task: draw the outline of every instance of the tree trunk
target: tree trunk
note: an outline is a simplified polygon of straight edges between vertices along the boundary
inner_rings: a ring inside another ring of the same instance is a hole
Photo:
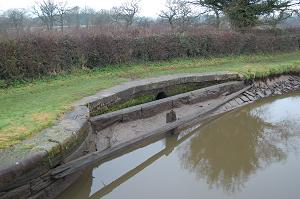
[[[63,35],[64,32],[64,22],[63,15],[60,16],[61,26],[61,31]]]
[[[216,18],[216,28],[219,29],[220,27],[220,15],[218,10],[213,11],[215,12]]]

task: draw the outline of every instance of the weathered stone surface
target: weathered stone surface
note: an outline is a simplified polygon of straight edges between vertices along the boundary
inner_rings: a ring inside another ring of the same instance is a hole
[[[87,131],[91,132],[88,134],[88,136],[76,150],[71,154],[63,160],[63,163],[65,163],[78,158],[82,156],[88,154],[86,153],[92,152],[96,150],[95,143],[95,134],[92,133],[92,128],[90,124],[89,126],[89,130]]]
[[[245,93],[253,97],[255,97],[255,94],[251,93],[253,92],[247,91]]]
[[[265,93],[266,96],[270,96],[272,93],[273,92],[269,89],[268,88],[265,92]]]
[[[60,193],[66,189],[79,178],[82,173],[80,172],[77,173],[72,175],[70,175],[65,178],[57,180],[52,179],[55,183],[51,182],[53,183],[49,185],[41,190],[30,197],[30,199],[54,199],[58,197]]]
[[[239,98],[241,99],[245,102],[249,102],[249,99],[245,96],[243,95]]]
[[[231,110],[233,107],[228,103],[227,103],[223,106],[225,106],[226,110]]]
[[[36,178],[44,172],[50,169],[49,168],[49,167],[47,159],[47,152],[45,151],[40,151],[42,152],[32,153],[24,158],[26,159],[21,159],[20,161],[16,161],[14,165],[10,165],[6,167],[2,167],[0,170],[0,192],[24,185],[30,179]]]
[[[170,112],[166,114],[166,123],[171,123],[176,121],[177,119],[177,118],[176,114],[174,110],[171,110]]]
[[[44,187],[48,187],[52,182],[53,184],[53,181],[50,176],[49,174],[46,174],[42,176],[35,179],[31,181],[30,185],[30,189],[33,194],[34,194],[44,189],[46,188]]]
[[[240,105],[242,105],[244,103],[243,100],[239,99],[241,98],[236,98],[235,101]]]
[[[260,91],[257,92],[257,93],[260,98],[264,98],[266,96]]]
[[[247,94],[249,93],[244,93],[244,97],[245,96],[251,101],[255,101],[257,99],[251,95]]]
[[[191,95],[181,95],[181,97],[171,97],[172,99],[172,107],[175,107],[173,108],[178,107],[176,108],[183,106],[181,105],[188,104],[190,101]]]
[[[163,111],[169,110],[172,109],[173,105],[172,101],[168,99],[163,99],[161,100],[160,100],[148,103],[142,106],[141,110],[142,116],[142,118],[147,118],[155,115]]]
[[[0,193],[0,198],[3,199],[27,199],[31,194],[30,189],[30,185],[25,185],[23,186],[22,186],[7,192],[4,192]]]
[[[116,112],[111,112],[113,113],[109,113],[94,117],[90,119],[91,121],[92,126],[93,130],[98,131],[103,129],[117,122],[121,122],[123,118],[121,113]]]
[[[142,117],[142,110],[140,106],[136,106],[134,107],[130,107],[122,111],[123,112],[122,115],[122,122],[126,122],[134,120],[141,119]]]
[[[239,104],[234,100],[232,100],[228,103],[233,107],[237,107]]]
[[[244,82],[240,81],[234,81],[232,82],[224,83],[217,85],[212,86],[194,91],[191,92],[190,103],[194,104],[195,103],[215,98],[225,93],[232,93],[237,91],[241,89],[246,86],[245,85]]]

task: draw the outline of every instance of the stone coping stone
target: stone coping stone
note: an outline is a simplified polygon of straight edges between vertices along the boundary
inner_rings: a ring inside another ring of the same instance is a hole
[[[134,94],[148,90],[181,84],[199,82],[227,81],[238,80],[242,79],[242,76],[236,73],[224,72],[218,72],[216,73],[203,73],[191,74],[169,75],[156,78],[145,79],[126,83],[100,92],[92,96],[85,98],[74,104],[73,109],[67,113],[51,127],[44,130],[40,133],[21,143],[6,149],[0,151],[0,192],[6,191],[14,188],[23,186],[31,180],[36,178],[46,173],[51,169],[62,163],[70,155],[84,142],[91,130],[89,120],[91,111],[98,106],[116,102],[122,98],[129,98]]]

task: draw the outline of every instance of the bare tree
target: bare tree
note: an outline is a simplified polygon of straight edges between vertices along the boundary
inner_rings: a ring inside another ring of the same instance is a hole
[[[0,16],[0,33],[3,34],[7,34],[7,30],[9,27],[8,28],[9,22],[9,21],[7,17],[5,17],[5,15],[1,13]]]
[[[32,11],[34,15],[38,16],[43,23],[47,28],[48,30],[52,30],[56,19],[56,17],[58,14],[58,5],[52,0],[44,0],[44,1],[40,3],[38,2],[37,1],[35,6],[33,6],[33,11]]]
[[[67,7],[67,2],[65,1],[66,2],[61,2],[57,4],[57,17],[58,15],[57,21],[59,24],[61,28],[61,32],[63,33],[64,32],[64,28],[66,17],[66,16],[70,11],[71,9]]]
[[[174,28],[174,26],[176,19],[178,15],[178,10],[177,5],[173,3],[175,1],[171,0],[167,0],[166,6],[166,10],[162,10],[160,14],[159,15],[160,18],[165,19],[167,20],[171,27],[172,28]]]
[[[68,14],[68,19],[70,23],[70,25],[73,24],[75,24],[76,28],[79,29],[81,25],[80,18],[80,7],[78,6],[74,6],[76,7],[71,8],[69,13]]]
[[[84,20],[86,28],[88,28],[90,24],[93,24],[93,19],[96,13],[96,12],[93,8],[85,7],[86,8],[82,9],[80,13]]]
[[[195,14],[192,7],[184,1],[178,0],[177,5],[178,3],[178,12],[179,16],[178,17],[178,23],[182,30],[184,30],[195,21],[195,19],[199,17],[199,16],[203,14],[204,13]]]
[[[181,0],[168,0],[166,4],[166,9],[161,11],[160,15],[159,15],[162,19],[166,19],[172,28],[176,27],[175,26],[175,25],[179,26],[182,30],[186,29],[186,27],[192,23],[196,18],[200,16],[200,14],[195,14],[192,7],[191,8],[191,4]]]
[[[101,26],[109,24],[113,21],[112,20],[111,12],[107,10],[101,10],[97,12],[96,12],[93,17],[92,20],[94,22],[91,22],[95,25]]]
[[[134,19],[140,10],[140,0],[132,0],[122,4],[121,6],[117,7],[113,7],[112,11],[111,12],[113,17],[113,21],[119,23],[124,21],[127,28],[133,24],[134,20]]]
[[[222,7],[218,1],[210,0],[184,0],[185,2],[190,4],[199,6],[204,10],[201,14],[209,13],[213,13],[215,16],[215,25],[218,29],[219,28],[221,23],[220,16],[222,12]]]
[[[16,30],[18,35],[23,31],[26,18],[26,10],[24,9],[11,9],[7,11],[6,10],[5,14],[8,18],[10,22]]]
[[[112,19],[112,23],[121,23],[122,17],[120,13],[121,13],[121,11],[120,7],[114,7],[110,10],[110,14]]]

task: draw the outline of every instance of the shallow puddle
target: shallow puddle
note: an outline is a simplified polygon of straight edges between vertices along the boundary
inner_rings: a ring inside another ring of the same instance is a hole
[[[299,198],[300,172],[300,94],[266,99],[225,114],[212,121],[204,123],[200,128],[189,134],[177,137],[171,136],[94,168],[86,171],[82,177],[58,198],[62,199],[113,198],[111,199],[128,198],[134,199],[171,198],[175,199],[188,198],[223,199],[230,198],[251,199],[255,198],[274,199],[288,198],[293,199]]]

